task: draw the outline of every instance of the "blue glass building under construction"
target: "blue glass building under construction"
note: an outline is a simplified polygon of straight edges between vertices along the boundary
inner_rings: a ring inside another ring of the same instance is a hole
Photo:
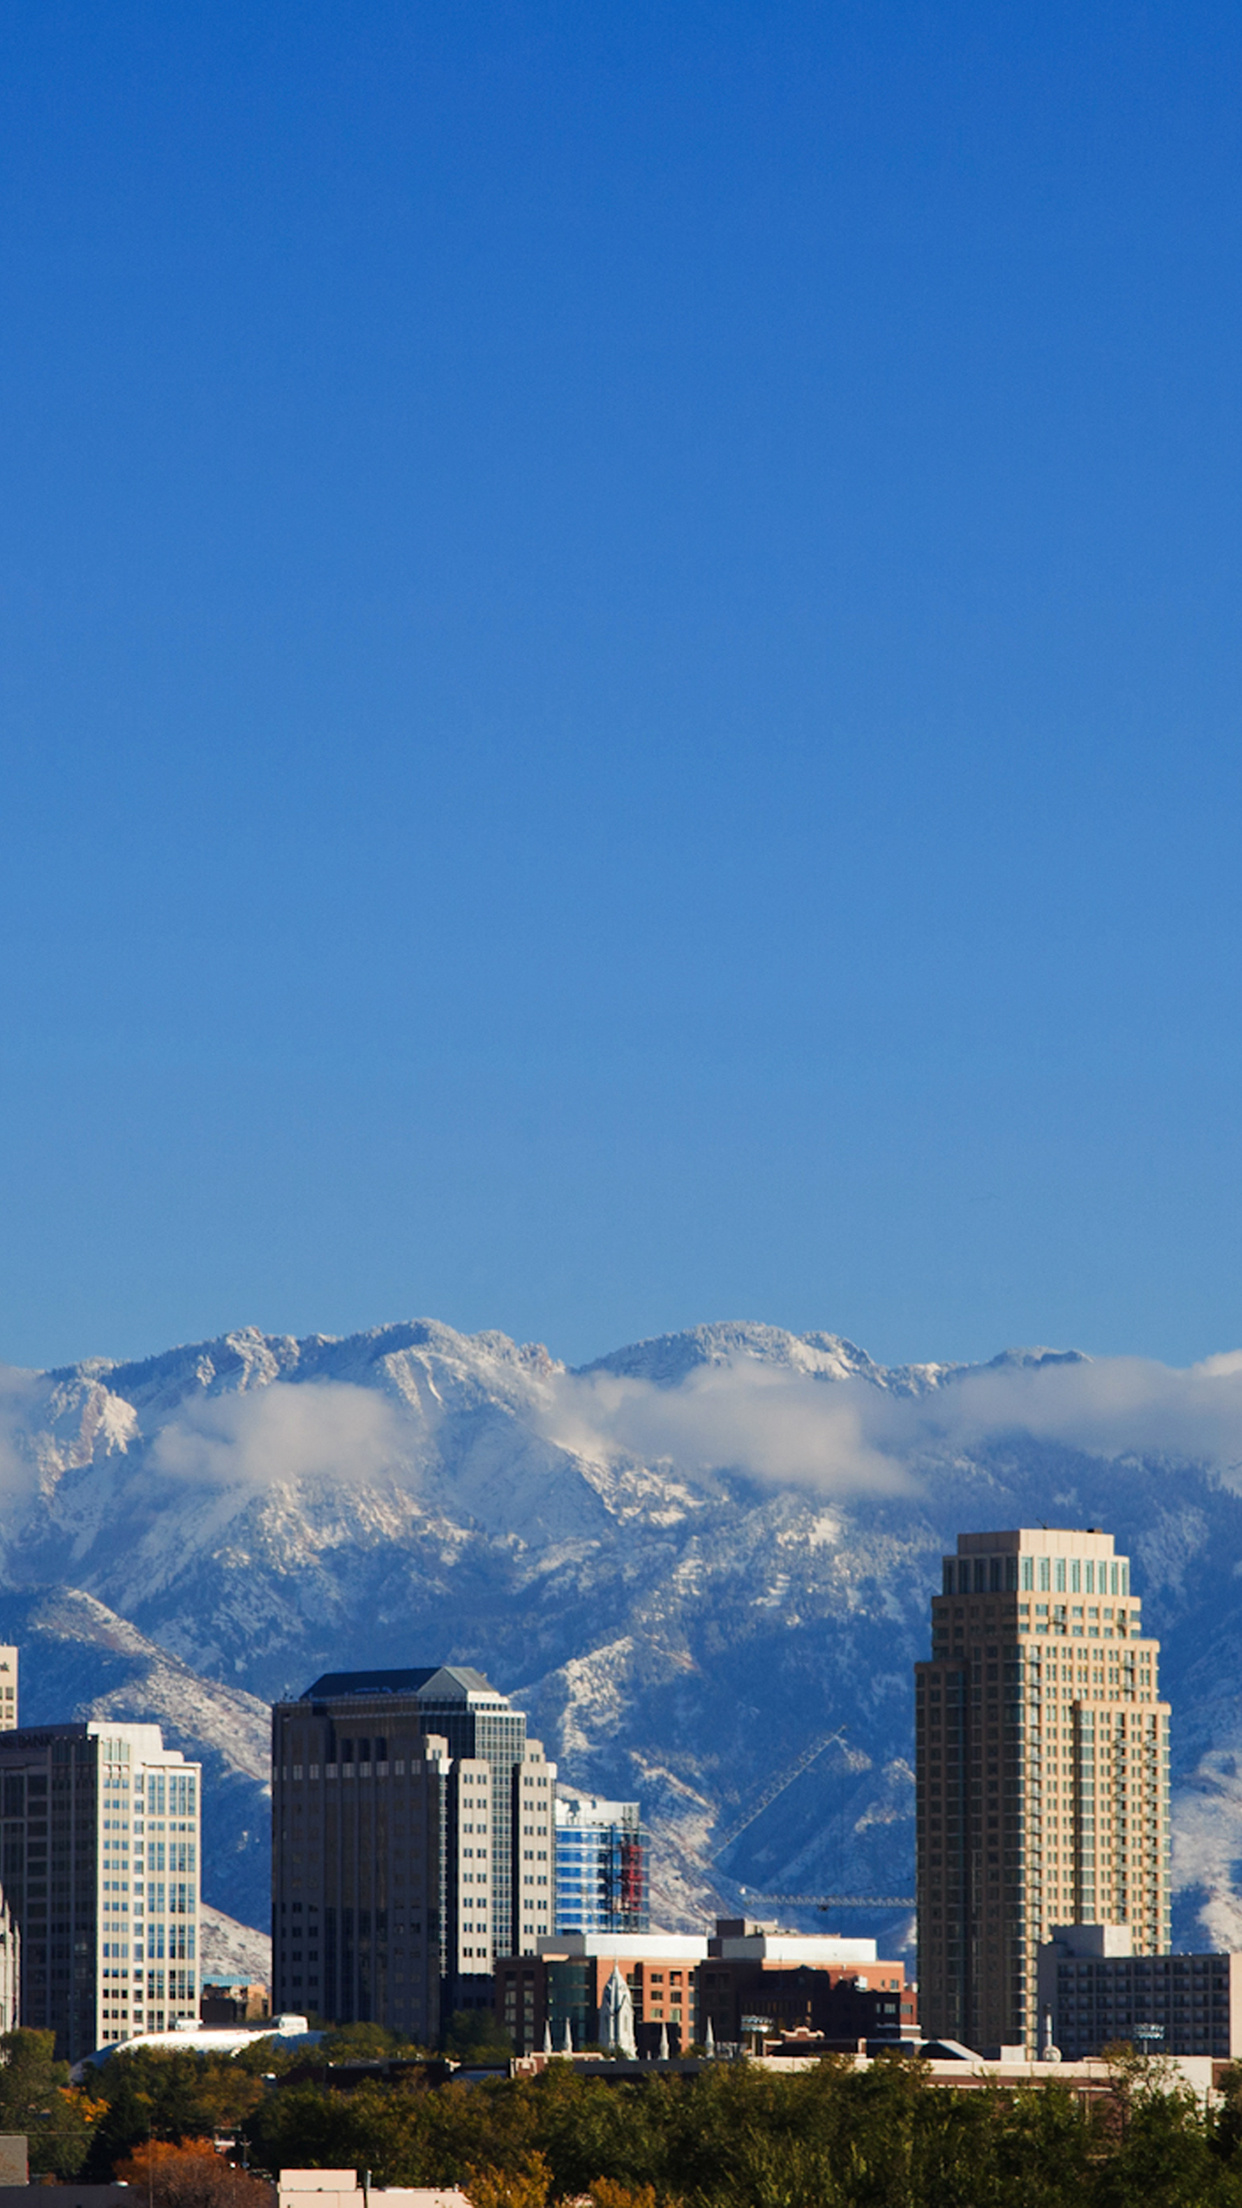
[[[645,1934],[649,1928],[647,1864],[648,1837],[641,1823],[640,1804],[598,1798],[567,1786],[558,1786],[555,1807],[556,1933]]]

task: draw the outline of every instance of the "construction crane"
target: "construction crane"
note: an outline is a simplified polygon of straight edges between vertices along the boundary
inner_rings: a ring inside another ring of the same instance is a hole
[[[828,1747],[844,1739],[844,1728],[839,1728],[836,1732],[820,1737],[789,1767],[770,1785],[747,1814],[732,1826],[714,1847],[709,1860],[715,1862],[736,1839],[799,1777],[809,1768]]]
[[[828,1747],[845,1740],[845,1727],[813,1742],[791,1766],[772,1782],[745,1816],[731,1826],[713,1850],[709,1860],[715,1862]],[[750,1900],[826,1910],[835,1907],[867,1908],[916,1907],[915,1897],[906,1895],[869,1896],[859,1895],[810,1895],[779,1893],[760,1893],[740,1885],[739,1894]]]
[[[832,1895],[826,1896],[783,1893],[761,1893],[741,1886],[738,1891],[748,1900],[826,1909],[836,1907],[878,1908],[883,1907],[916,1907],[916,1897],[908,1895]]]

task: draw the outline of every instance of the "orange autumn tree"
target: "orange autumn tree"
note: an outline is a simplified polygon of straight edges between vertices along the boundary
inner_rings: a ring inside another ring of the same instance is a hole
[[[466,2172],[464,2190],[473,2208],[547,2208],[552,2176],[550,2164],[540,2152],[534,2151],[521,2156],[514,2166],[505,2169],[470,2166]]]
[[[156,2140],[140,2145],[116,2165],[115,2178],[131,2186],[138,2197],[137,2208],[144,2197],[154,2208],[273,2208],[275,2188],[227,2161],[207,2138],[170,2142]]]

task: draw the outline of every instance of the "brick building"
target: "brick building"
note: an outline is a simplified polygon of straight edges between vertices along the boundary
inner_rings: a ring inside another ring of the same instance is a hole
[[[874,1940],[792,1935],[744,1920],[720,1920],[698,1972],[697,2037],[703,2040],[709,2019],[717,2043],[736,2043],[752,2035],[742,2020],[763,2017],[774,2032],[808,2030],[847,2040],[909,2036],[916,2027],[917,2005],[901,1962],[878,1959]]]

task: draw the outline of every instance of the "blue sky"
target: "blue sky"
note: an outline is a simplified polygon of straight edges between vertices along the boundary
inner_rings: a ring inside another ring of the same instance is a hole
[[[417,1312],[539,1339],[576,1360],[638,1335],[724,1316],[847,1332],[882,1358],[976,1356],[1031,1339],[1185,1360],[1242,1343],[1239,954],[1241,16],[1226,6],[594,6],[56,5],[0,5],[0,1350],[17,1364],[138,1353],[235,1325],[340,1332]]]

